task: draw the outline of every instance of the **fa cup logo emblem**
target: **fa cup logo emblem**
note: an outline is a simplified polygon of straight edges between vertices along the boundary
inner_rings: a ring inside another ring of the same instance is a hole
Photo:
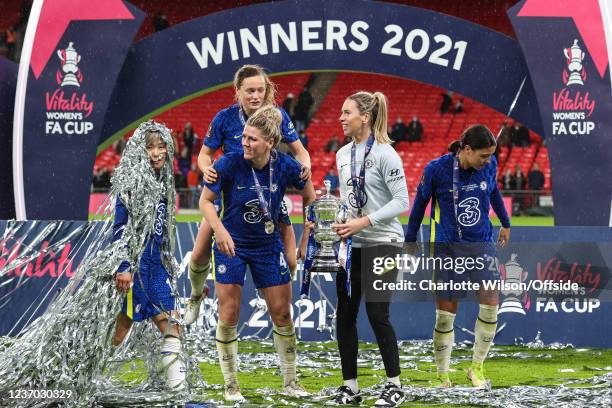
[[[502,275],[505,282],[510,287],[501,291],[503,298],[498,314],[505,313],[518,313],[524,315],[526,314],[524,306],[528,309],[530,304],[529,295],[520,288],[520,284],[526,281],[528,272],[523,270],[521,266],[517,261],[517,254],[512,254],[510,260],[506,263],[505,263]]]
[[[582,51],[578,45],[578,41],[576,38],[573,45],[569,48],[565,48],[563,51],[567,61],[567,68],[563,72],[563,80],[566,86],[569,85],[584,85],[584,80],[586,80],[586,72],[582,63],[586,54]]]
[[[73,46],[73,42],[70,42],[67,48],[62,50],[57,50],[57,55],[61,61],[61,65],[64,75],[62,80],[62,73],[58,70],[56,74],[56,80],[61,87],[68,86],[73,86],[80,87],[80,83],[82,82],[83,78],[82,74],[77,65],[81,59],[81,55],[77,53]]]

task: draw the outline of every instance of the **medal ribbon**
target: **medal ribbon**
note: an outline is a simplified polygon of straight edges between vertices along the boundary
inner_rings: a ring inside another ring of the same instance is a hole
[[[246,123],[246,114],[245,114],[243,109],[242,106],[239,105],[239,118],[241,122],[242,127],[244,128]]]
[[[301,284],[300,298],[305,298],[309,297],[310,284],[311,280],[311,274],[310,270],[313,264],[315,255],[317,251],[317,243],[314,237],[314,228],[312,228],[309,233],[307,249],[303,263],[302,286]],[[315,221],[314,211],[313,207],[310,205],[306,207],[306,220],[313,222]]]
[[[458,216],[458,209],[459,187],[459,167],[458,152],[455,156],[453,163],[453,192],[452,190],[454,208],[455,218],[459,240],[463,239],[462,238],[462,232],[459,221]]]
[[[366,159],[372,148],[374,141],[374,136],[370,133],[366,146],[363,160],[360,171],[359,177],[357,177],[356,170],[356,144],[354,141],[351,148],[351,183],[355,197],[356,205],[358,209],[358,215],[362,216],[362,209],[365,203],[365,167]]]
[[[338,260],[342,273],[342,270],[347,273],[346,287],[347,291],[349,297],[351,297],[351,272],[350,274],[351,267],[352,245],[352,238],[350,237],[340,241],[338,249]]]
[[[269,164],[269,201],[266,201],[263,193],[263,189],[260,184],[253,168],[251,168],[256,191],[261,210],[266,221],[273,221],[270,211],[270,208],[272,204],[272,198],[271,200],[273,179],[274,167],[274,163],[276,156],[276,152],[272,149]]]

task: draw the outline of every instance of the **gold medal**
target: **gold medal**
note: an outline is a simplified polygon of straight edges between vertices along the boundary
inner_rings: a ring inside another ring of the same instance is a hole
[[[272,234],[274,231],[274,225],[273,221],[266,221],[265,224],[265,230],[266,234]]]

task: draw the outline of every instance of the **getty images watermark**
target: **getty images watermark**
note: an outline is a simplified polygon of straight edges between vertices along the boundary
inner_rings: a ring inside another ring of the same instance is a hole
[[[382,256],[374,257],[372,261],[372,269],[374,274],[381,277],[390,271],[395,270],[401,273],[414,275],[421,270],[446,272],[447,280],[421,279],[401,279],[390,281],[381,278],[372,280],[372,289],[379,291],[476,291],[481,290],[507,292],[552,291],[570,291],[576,294],[585,295],[585,288],[578,283],[570,280],[563,281],[541,280],[531,280],[527,282],[504,279],[500,278],[497,258],[487,255],[480,256],[436,257],[417,256],[397,253],[389,256]],[[480,279],[474,280],[462,275],[467,274],[476,274]]]
[[[417,301],[433,299],[442,296],[474,298],[493,292],[499,294],[499,301],[517,308],[527,309],[532,303],[550,305],[556,302],[578,304],[586,302],[590,304],[612,301],[612,242],[512,242],[502,249],[493,242],[475,243],[438,243],[426,242],[418,244],[402,243],[395,245],[371,245],[361,249],[361,265],[368,265],[372,273],[362,273],[362,288],[371,301]]]

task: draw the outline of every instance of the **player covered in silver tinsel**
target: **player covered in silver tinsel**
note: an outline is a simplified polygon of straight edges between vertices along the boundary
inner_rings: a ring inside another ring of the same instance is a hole
[[[166,385],[171,388],[180,388],[184,387],[185,367],[179,356],[181,348],[179,318],[176,308],[176,299],[172,292],[171,282],[177,269],[173,254],[175,197],[172,167],[173,145],[169,130],[164,126],[149,120],[140,126],[128,145],[125,155],[113,178],[113,183],[123,187],[117,192],[113,240],[118,241],[131,229],[137,231],[144,228],[141,234],[132,235],[124,245],[128,252],[127,257],[120,265],[115,277],[117,290],[126,294],[121,311],[117,317],[113,345],[118,346],[123,342],[134,321],[152,320],[164,336],[161,354],[166,376]],[[146,237],[146,246],[142,251],[143,237]],[[151,224],[151,214],[155,217]]]
[[[182,390],[186,382],[186,364],[181,345],[182,334],[178,322],[176,280],[178,265],[173,255],[175,231],[175,196],[173,167],[174,145],[169,129],[153,120],[141,124],[130,139],[112,179],[112,188],[102,212],[106,220],[96,232],[92,244],[74,275],[41,317],[37,319],[4,349],[0,356],[0,391],[19,389],[40,389],[71,390],[69,399],[61,401],[70,406],[94,405],[96,393],[108,388],[113,356],[125,355],[131,347],[144,339],[151,341],[148,327],[137,328],[128,336],[133,321],[150,320],[162,331],[161,357],[156,365],[145,359],[152,378],[144,384],[165,383],[166,388],[175,391]],[[23,406],[38,406],[42,401],[23,400],[14,402]],[[113,198],[115,202],[115,221],[111,221]],[[147,350],[157,350],[152,343]]]

